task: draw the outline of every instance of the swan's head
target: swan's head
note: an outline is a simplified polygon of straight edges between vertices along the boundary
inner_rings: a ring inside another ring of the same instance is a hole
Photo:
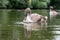
[[[25,10],[25,14],[30,14],[31,13],[31,9],[30,8],[26,8]]]
[[[54,10],[53,6],[50,6],[50,10]]]

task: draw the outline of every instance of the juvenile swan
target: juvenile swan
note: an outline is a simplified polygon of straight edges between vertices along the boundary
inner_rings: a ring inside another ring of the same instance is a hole
[[[43,21],[40,19],[44,19],[44,22],[47,18],[47,15],[46,17],[41,15],[37,13],[32,13],[31,15],[31,9],[30,8],[26,8],[25,11],[24,22],[38,22]]]
[[[52,6],[50,6],[50,14],[49,12],[50,16],[50,20],[54,20],[56,17],[58,13],[56,12]]]

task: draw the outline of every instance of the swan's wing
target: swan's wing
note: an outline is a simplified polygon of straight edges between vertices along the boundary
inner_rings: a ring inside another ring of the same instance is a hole
[[[34,13],[36,14],[31,14],[31,16],[32,20],[36,22],[38,20],[41,18],[41,15]]]

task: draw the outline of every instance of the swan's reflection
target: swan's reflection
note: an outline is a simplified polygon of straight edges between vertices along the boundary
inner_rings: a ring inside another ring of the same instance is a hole
[[[42,25],[38,23],[24,23],[24,31],[25,37],[30,38],[31,36],[31,31],[35,31],[42,30],[47,26],[44,24]]]

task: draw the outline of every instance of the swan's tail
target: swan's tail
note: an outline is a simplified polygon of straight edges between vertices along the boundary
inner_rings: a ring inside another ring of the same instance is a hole
[[[47,22],[48,17],[46,16],[45,17]]]

